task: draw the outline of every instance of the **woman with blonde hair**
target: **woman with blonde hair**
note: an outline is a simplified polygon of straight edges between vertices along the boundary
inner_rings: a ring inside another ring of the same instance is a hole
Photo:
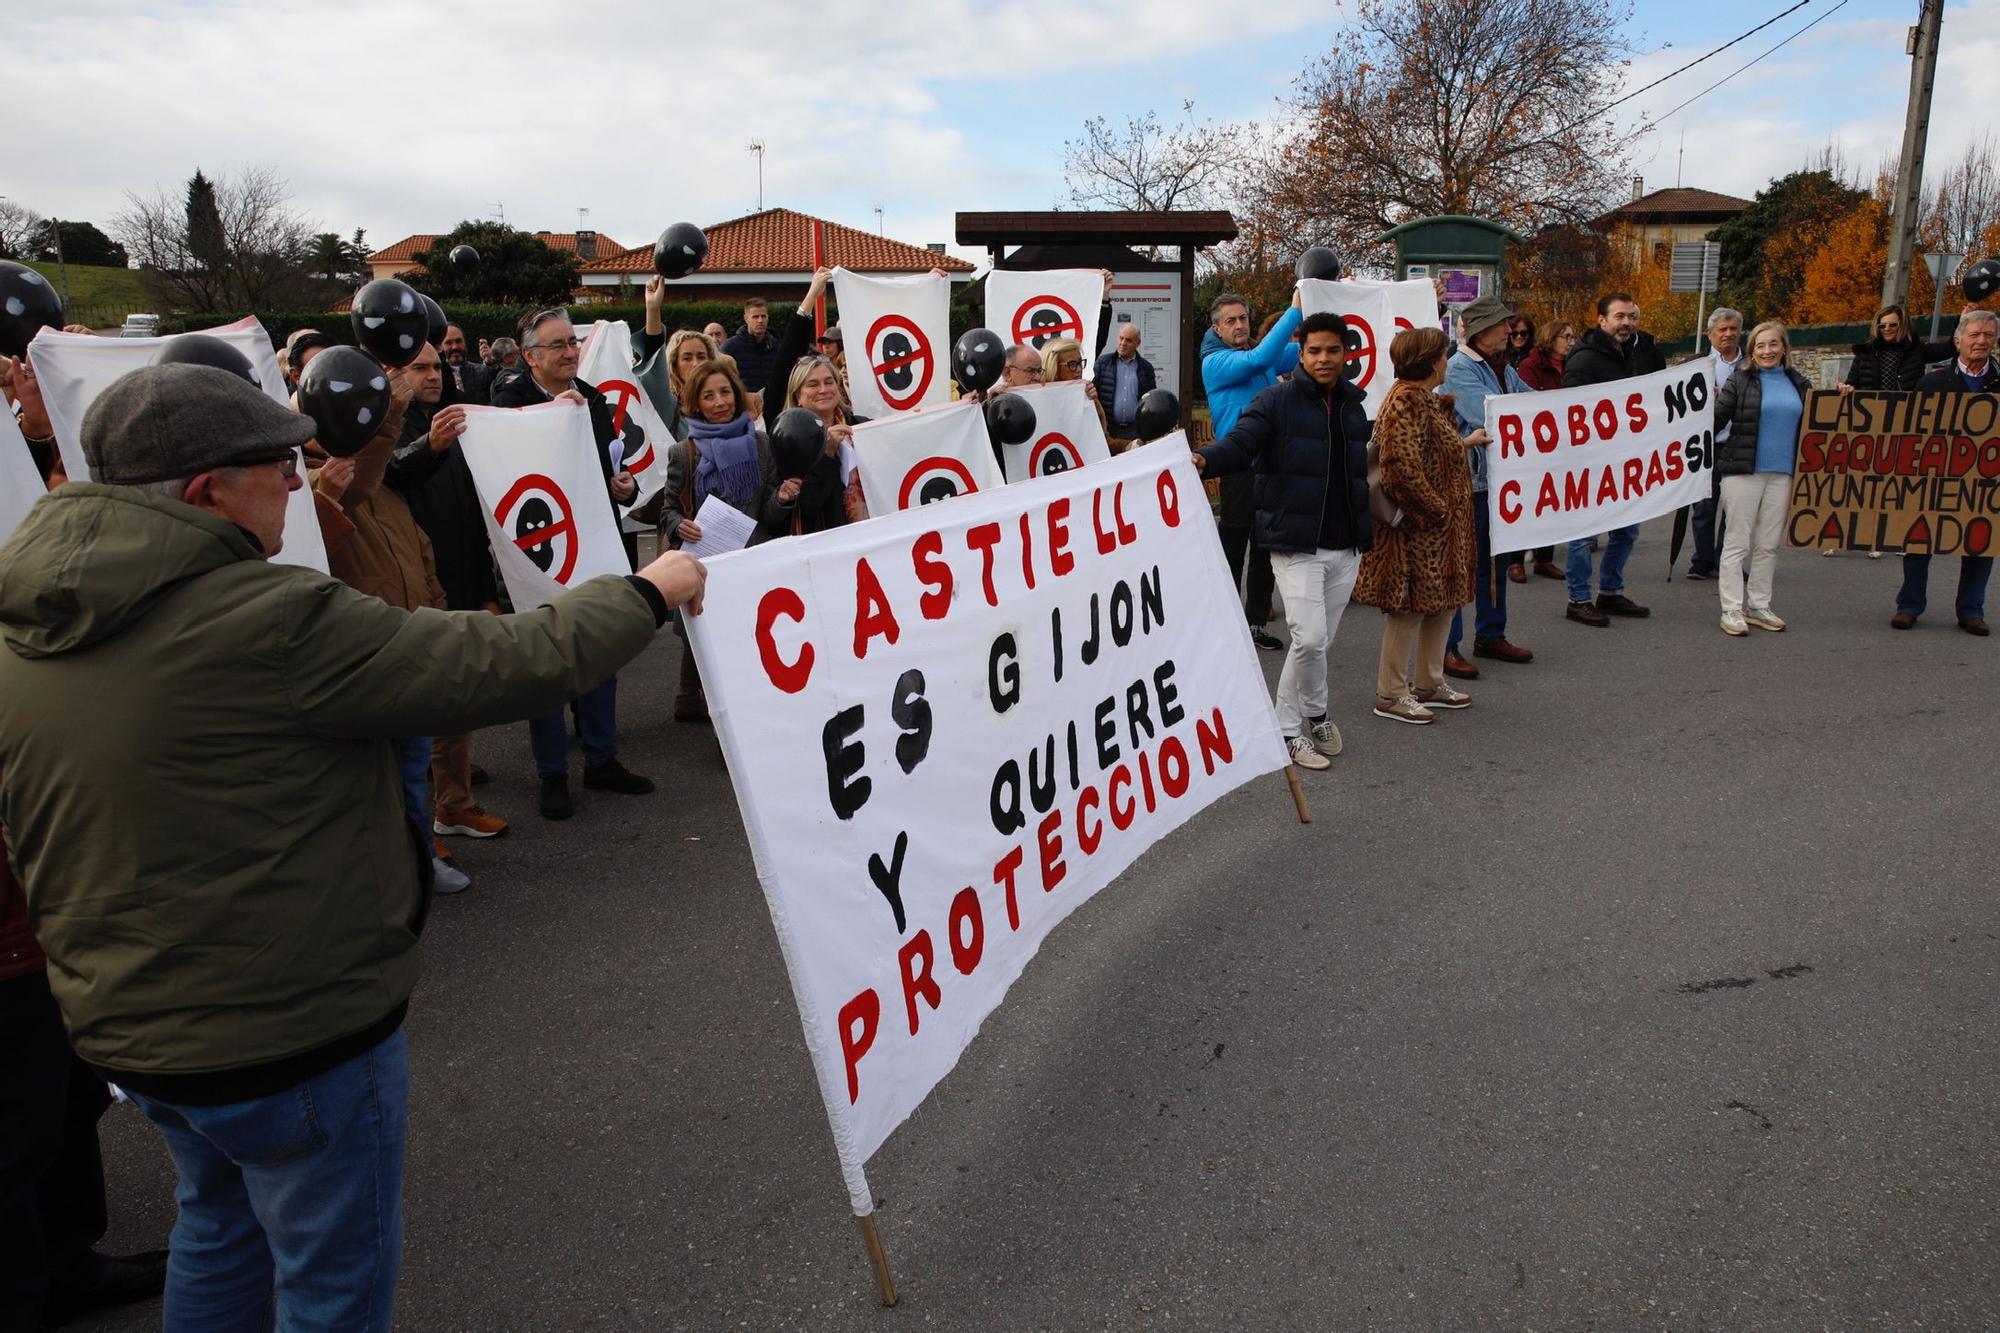
[[[1745,636],[1749,625],[1776,632],[1787,627],[1770,607],[1777,550],[1782,541],[1809,382],[1788,364],[1788,335],[1784,324],[1770,320],[1753,328],[1750,337],[1751,366],[1733,373],[1716,398],[1715,421],[1718,436],[1726,426],[1729,434],[1716,445],[1721,504],[1727,518],[1717,581],[1721,606],[1721,630],[1732,636]]]
[[[1085,359],[1081,343],[1074,338],[1060,337],[1045,343],[1041,351],[1045,383],[1051,384],[1084,379],[1083,368]],[[1098,397],[1094,382],[1085,381],[1085,393],[1095,407],[1107,442],[1112,442],[1109,423]],[[1125,440],[1109,444],[1113,452],[1121,452],[1129,444]]]
[[[1400,520],[1375,524],[1373,544],[1362,559],[1353,594],[1354,602],[1379,607],[1387,613],[1378,668],[1376,716],[1420,726],[1434,721],[1437,708],[1459,709],[1471,705],[1471,696],[1452,687],[1444,677],[1445,644],[1453,614],[1473,597],[1477,545],[1467,449],[1487,443],[1483,427],[1462,439],[1457,431],[1452,397],[1433,392],[1445,379],[1448,343],[1441,330],[1426,328],[1400,331],[1389,347],[1395,379],[1378,412],[1372,438],[1379,460],[1381,491],[1402,512]]]

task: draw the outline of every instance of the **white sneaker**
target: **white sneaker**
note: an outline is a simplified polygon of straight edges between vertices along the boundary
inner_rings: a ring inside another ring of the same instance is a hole
[[[433,891],[438,894],[455,894],[469,888],[471,883],[468,875],[440,859],[434,858],[432,863],[434,874]]]
[[[1747,627],[1745,617],[1739,612],[1724,612],[1720,620],[1720,627],[1724,633],[1733,636],[1742,636],[1747,635]]]
[[[1308,723],[1308,734],[1315,748],[1322,754],[1330,757],[1339,755],[1343,747],[1342,737],[1336,725],[1330,720],[1318,723]]]
[[[1822,558],[1834,558],[1839,552],[1838,548],[1823,548],[1820,553]]]
[[[1422,725],[1433,723],[1436,715],[1420,704],[1413,696],[1406,694],[1387,707],[1378,703],[1373,711],[1376,716],[1411,724]]]
[[[1439,685],[1435,690],[1420,694],[1415,697],[1418,703],[1426,709],[1463,709],[1471,706],[1472,698],[1471,694],[1456,689],[1447,682]]]
[[[1291,761],[1297,767],[1312,770],[1324,770],[1330,768],[1330,760],[1316,748],[1314,742],[1306,736],[1296,736],[1286,738]]]
[[[1871,550],[1868,554],[1869,560],[1878,560],[1882,558],[1883,553],[1879,550]]]
[[[1787,624],[1768,608],[1753,608],[1745,609],[1742,617],[1747,623],[1772,632],[1782,632]]]

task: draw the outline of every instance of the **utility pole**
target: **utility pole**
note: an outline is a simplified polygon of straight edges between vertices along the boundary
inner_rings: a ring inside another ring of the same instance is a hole
[[[58,220],[51,217],[48,224],[51,243],[55,253],[58,266],[61,295],[65,306],[69,305],[71,300]]]
[[[1907,297],[1912,265],[1915,256],[1917,217],[1922,197],[1922,176],[1944,4],[1942,0],[1921,0],[1918,23],[1910,29],[1906,49],[1913,58],[1911,83],[1881,296],[1881,305],[1901,304]]]

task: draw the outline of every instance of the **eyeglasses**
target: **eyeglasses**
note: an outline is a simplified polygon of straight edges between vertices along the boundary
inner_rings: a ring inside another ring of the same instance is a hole
[[[1046,377],[1046,371],[1039,363],[1032,366],[1015,366],[1011,368],[1015,373],[1030,378],[1040,379]]]
[[[235,460],[226,466],[235,467],[249,467],[270,464],[278,464],[282,475],[286,480],[296,476],[298,469],[298,455],[294,450],[285,453],[256,456]]]
[[[529,343],[525,345],[524,350],[529,350],[538,348],[559,349],[567,348],[572,349],[580,348],[585,340],[573,335],[566,339],[558,339]]]
[[[1067,371],[1080,370],[1083,364],[1081,357],[1075,359],[1064,359],[1058,363],[1058,368]]]

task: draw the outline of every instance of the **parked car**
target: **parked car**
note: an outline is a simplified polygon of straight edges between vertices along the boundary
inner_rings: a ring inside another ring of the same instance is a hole
[[[150,337],[158,335],[160,319],[157,314],[143,313],[129,313],[120,332],[120,337]]]

